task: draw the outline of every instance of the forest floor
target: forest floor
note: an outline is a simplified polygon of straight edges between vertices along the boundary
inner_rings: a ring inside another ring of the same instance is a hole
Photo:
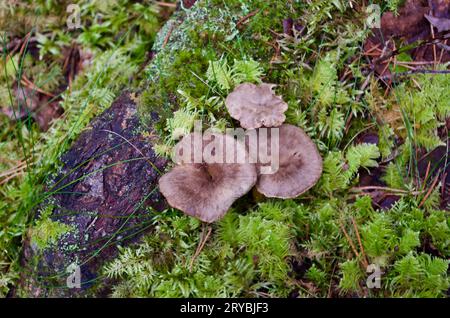
[[[450,124],[450,0],[363,1],[331,0],[286,1],[238,0],[132,1],[128,0],[78,1],[78,7],[67,10],[71,1],[8,1],[0,5],[1,60],[0,71],[0,297],[62,295],[23,288],[25,276],[40,276],[26,284],[39,284],[39,290],[52,288],[54,281],[45,276],[50,251],[64,250],[68,241],[87,242],[93,238],[73,226],[90,212],[86,231],[93,226],[99,238],[118,250],[105,255],[102,248],[87,248],[82,244],[84,264],[95,257],[95,269],[84,283],[89,296],[104,295],[116,297],[447,297],[449,292],[450,222],[449,215],[450,193],[449,134]],[[139,211],[146,219],[120,223],[99,214],[125,209],[118,200],[104,201],[91,212],[82,207],[92,203],[87,196],[74,203],[75,218],[62,217],[56,199],[75,194],[87,184],[92,195],[97,171],[102,171],[102,196],[119,184],[135,204],[157,192],[154,171],[170,170],[169,154],[179,138],[193,130],[195,120],[201,120],[206,128],[224,129],[237,126],[225,108],[225,97],[241,82],[277,84],[275,91],[288,105],[285,122],[302,128],[317,146],[323,159],[323,172],[317,184],[305,194],[290,200],[268,199],[253,191],[238,200],[223,218],[209,226],[170,207],[149,205]],[[110,148],[126,144],[140,155],[150,153],[150,167],[122,157],[119,150],[100,166],[95,159],[104,150],[103,139]],[[111,133],[126,118],[126,134],[102,139],[88,133],[98,127]],[[55,179],[69,174],[78,169],[77,177],[68,176],[73,188],[53,190]],[[80,151],[94,147],[92,159],[76,158]],[[126,164],[133,172],[129,174],[112,170],[116,164]],[[30,273],[30,252],[39,260]],[[77,250],[71,250],[72,261],[80,262]],[[132,120],[124,109],[137,111]],[[139,135],[139,143],[130,142],[133,135]],[[76,27],[68,28],[69,19]],[[109,234],[107,226],[115,227]]]

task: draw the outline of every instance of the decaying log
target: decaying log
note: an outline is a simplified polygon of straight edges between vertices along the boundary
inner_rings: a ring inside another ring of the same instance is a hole
[[[117,254],[117,245],[128,243],[136,239],[140,234],[151,229],[152,219],[157,212],[164,208],[165,204],[157,188],[157,180],[166,163],[164,159],[158,158],[153,151],[151,140],[143,135],[145,129],[140,125],[135,104],[128,93],[123,93],[105,112],[94,120],[91,124],[79,137],[68,152],[62,156],[63,168],[51,181],[47,188],[49,196],[39,210],[52,208],[51,220],[71,226],[71,230],[59,238],[56,245],[43,250],[27,239],[24,245],[23,262],[22,292],[27,296],[39,297],[58,296],[77,296],[92,293],[92,287],[101,278],[98,272],[101,264]],[[79,265],[81,289],[76,288],[76,279],[72,280],[74,288],[67,288],[67,277],[76,272]]]

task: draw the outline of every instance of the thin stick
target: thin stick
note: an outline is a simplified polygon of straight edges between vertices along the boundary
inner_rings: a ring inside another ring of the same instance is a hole
[[[402,77],[415,74],[450,74],[450,70],[434,70],[416,69],[418,70],[413,70],[405,72],[390,74],[392,75],[385,75],[381,77],[380,78],[380,79],[385,80],[392,80],[393,78]]]
[[[447,44],[447,40],[445,40],[444,43],[437,43],[437,45],[440,49],[441,47],[441,52],[440,56],[439,65],[441,62],[443,57],[444,51],[450,51],[450,46],[448,45]]]
[[[397,64],[400,65],[430,65],[434,64],[434,62],[426,61],[397,61]]]
[[[10,175],[20,171],[21,170],[22,170],[27,167],[26,163],[23,163],[18,166],[7,170],[1,173],[0,174],[0,178],[2,178]]]
[[[388,192],[394,192],[400,193],[407,194],[411,193],[415,195],[423,193],[423,191],[416,191],[410,192],[406,190],[392,188],[380,186],[364,186],[362,187],[354,187],[350,189],[350,191],[357,192],[364,192],[364,190],[378,190]]]
[[[198,257],[207,241],[212,231],[212,227],[210,226],[208,226],[208,231],[204,238],[200,240],[199,244],[195,253],[191,260],[189,268],[190,273],[192,270],[195,259]],[[203,235],[203,230],[202,233]]]
[[[16,173],[5,178],[0,181],[0,185],[6,184],[7,183],[11,180],[21,175],[22,172],[23,174],[23,170],[21,170]]]
[[[51,97],[55,97],[55,95],[51,93],[45,91],[41,89],[32,82],[23,74],[22,76],[21,83],[23,85],[26,87],[27,87],[42,94]]]
[[[420,203],[418,207],[419,208],[421,208],[425,202],[431,194],[431,193],[436,185],[437,182],[439,178],[440,173],[438,173],[435,178],[433,182],[428,191]]]
[[[431,165],[431,161],[429,161],[427,167],[424,179],[422,180],[424,180],[424,184],[423,185],[422,190],[424,190],[428,177]]]
[[[20,60],[21,57],[24,51],[25,47],[26,46],[31,35],[31,32],[27,33],[27,34],[23,40],[22,45],[19,52],[18,59]]]
[[[176,8],[176,3],[172,3],[159,1],[157,1],[154,3],[160,6],[165,7]]]
[[[345,236],[353,251],[357,258],[359,258],[359,254],[356,248],[356,247],[348,234],[345,229],[341,221],[339,221],[341,229]]]
[[[166,36],[162,45],[162,49],[166,47],[164,46],[166,46],[173,31],[174,27],[174,25],[172,25],[169,30]]]
[[[437,56],[436,45],[434,42],[432,47],[433,49],[433,60],[434,64],[433,68],[435,69],[436,68],[437,60]],[[431,35],[433,40],[435,39],[434,29],[432,24],[430,22]]]
[[[381,43],[378,43],[372,47],[368,50],[364,52],[363,51],[363,55],[368,55],[368,53],[372,53],[373,50],[374,52],[377,48],[379,52],[383,51],[379,48],[379,47]],[[378,54],[379,54],[379,53],[375,53]]]
[[[366,269],[367,268],[369,264],[366,256],[362,242],[358,229],[356,222],[353,217],[351,219],[354,227],[358,242],[358,243],[360,247],[363,258],[363,262]]]
[[[422,90],[422,88],[420,84],[418,83],[416,79],[412,78],[412,81],[416,87],[420,90]]]
[[[259,9],[256,9],[240,19],[236,24],[237,29],[238,28],[244,23],[252,17],[256,15],[259,11]]]
[[[402,66],[410,70],[416,70],[417,68],[408,64],[403,64]],[[398,62],[397,65],[399,64]],[[433,64],[435,63],[430,63]]]
[[[327,294],[327,298],[331,298],[331,292],[332,286],[333,276],[335,272],[337,265],[337,263],[335,263],[333,267],[332,273],[331,276],[328,290]]]

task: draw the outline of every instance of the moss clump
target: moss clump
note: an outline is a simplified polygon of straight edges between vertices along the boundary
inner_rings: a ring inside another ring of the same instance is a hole
[[[172,116],[173,112],[178,108],[176,101],[178,97],[176,93],[178,89],[186,89],[193,94],[194,97],[201,97],[207,93],[208,88],[204,86],[196,75],[205,73],[208,66],[208,55],[204,53],[203,49],[198,48],[187,51],[182,51],[174,56],[165,55],[164,53],[160,53],[157,58],[154,65],[158,70],[158,74],[153,81],[150,81],[149,86],[142,93],[139,100],[139,113],[144,123],[155,123],[156,118],[155,128],[163,134],[165,121]],[[167,74],[167,65],[174,67],[170,69],[171,73]]]
[[[204,78],[210,62],[224,59],[229,61],[238,60],[255,60],[265,72],[270,68],[269,63],[270,58],[274,53],[274,47],[269,42],[272,37],[270,33],[270,28],[279,29],[278,21],[293,8],[275,3],[276,9],[264,1],[250,1],[246,4],[235,2],[209,1],[198,1],[188,12],[179,13],[170,24],[165,26],[154,47],[158,54],[152,64],[147,67],[146,71],[148,80],[143,91],[140,101],[139,112],[144,121],[155,121],[151,114],[157,114],[160,120],[156,127],[160,136],[165,137],[164,124],[174,111],[180,107],[179,95],[175,92],[181,90],[194,98],[209,97],[217,95],[217,91]],[[239,20],[249,14],[251,10],[259,10],[261,14],[254,15],[245,28],[239,29]]]
[[[48,206],[34,226],[29,229],[29,234],[31,241],[31,246],[38,249],[42,251],[56,244],[59,238],[73,229],[73,227],[63,223],[56,221],[52,221],[50,217],[53,208],[52,206]]]
[[[288,279],[288,258],[295,254],[294,240],[295,234],[294,229],[289,226],[295,214],[295,206],[289,203],[285,205],[268,201],[246,215],[240,215],[232,211],[212,229],[213,234],[207,242],[204,250],[193,264],[192,271],[190,271],[190,264],[199,241],[198,233],[201,229],[200,221],[169,211],[161,215],[156,223],[156,235],[149,235],[139,246],[122,249],[120,257],[105,267],[105,274],[112,278],[120,278],[122,282],[114,287],[114,296],[156,297],[222,297],[257,296],[266,293],[280,297],[287,296],[290,283]]]
[[[114,288],[113,296],[126,297],[236,297],[261,296],[284,297],[291,294],[303,296],[328,296],[330,288],[337,288],[337,296],[353,295],[358,296],[435,297],[443,295],[450,283],[446,273],[448,261],[441,257],[431,257],[419,250],[424,238],[431,234],[429,224],[435,224],[442,214],[434,212],[429,217],[416,207],[416,203],[405,198],[400,201],[389,211],[375,211],[372,207],[370,198],[366,196],[358,199],[352,204],[331,200],[318,199],[305,205],[296,200],[280,201],[268,201],[247,212],[229,211],[224,218],[212,226],[212,233],[203,250],[195,261],[191,272],[190,263],[200,240],[199,234],[206,231],[197,220],[171,210],[160,215],[156,221],[155,232],[146,236],[143,243],[122,249],[119,257],[105,267],[105,274],[109,277],[118,279],[119,283]],[[369,275],[363,265],[363,258],[353,256],[353,250],[343,232],[343,227],[359,251],[357,236],[351,220],[355,220],[367,260],[379,268],[381,273],[381,289],[368,289],[366,282]],[[437,252],[448,256],[448,236],[445,232],[449,225],[440,224],[441,238],[434,234],[433,245],[442,247]],[[304,264],[305,268],[297,268],[291,264]],[[429,283],[421,284],[427,278]]]

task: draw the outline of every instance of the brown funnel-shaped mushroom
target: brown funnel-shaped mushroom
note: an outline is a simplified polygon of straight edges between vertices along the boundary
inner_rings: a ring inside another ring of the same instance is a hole
[[[176,147],[178,155],[185,153],[184,159],[174,159],[180,164],[176,166],[169,172],[161,177],[159,181],[159,187],[161,192],[167,200],[169,205],[180,210],[189,215],[209,223],[216,221],[226,213],[235,200],[247,193],[256,183],[257,177],[255,165],[247,163],[234,163],[238,154],[246,154],[245,147],[231,136],[220,134],[203,135],[198,133],[192,133],[182,139]],[[231,160],[227,161],[226,156],[229,150],[228,145],[233,145],[234,153],[230,156]],[[198,158],[200,154],[200,160],[192,161]]]
[[[303,130],[295,126],[284,124],[279,129],[279,166],[277,171],[272,174],[261,174],[256,185],[258,191],[267,197],[284,198],[294,198],[305,192],[315,185],[319,178],[322,172],[322,159],[315,144],[306,134]],[[273,145],[271,141],[273,133],[268,138],[268,148],[272,150]]]
[[[232,118],[237,119],[242,127],[246,129],[253,129],[261,127],[279,127],[285,120],[284,112],[287,110],[288,106],[280,97],[275,95],[273,91],[275,84],[268,84],[264,83],[259,85],[249,83],[245,83],[236,87],[232,93],[230,93],[226,99],[225,104]]]

